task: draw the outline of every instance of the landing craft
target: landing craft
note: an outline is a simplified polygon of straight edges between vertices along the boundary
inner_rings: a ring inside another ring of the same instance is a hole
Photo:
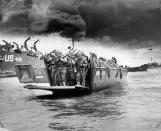
[[[16,76],[15,67],[16,64],[21,65],[28,64],[32,63],[32,65],[36,64],[40,64],[40,66],[41,68],[41,63],[40,63],[39,58],[38,58],[30,53],[29,54],[29,50],[24,50],[19,48],[18,44],[14,42],[12,43],[14,44],[18,47],[17,48],[13,50],[13,45],[8,42],[4,40],[3,41],[7,44],[5,45],[0,45],[0,77],[7,77]],[[29,39],[29,37],[24,43],[27,47],[26,43]]]
[[[138,72],[147,71],[148,67],[148,65],[146,64],[143,65],[135,67],[127,67],[128,72]]]
[[[16,76],[15,65],[28,65],[28,64],[30,65],[31,64],[33,68],[37,68],[35,67],[40,66],[39,68],[40,68],[43,66],[43,62],[38,58],[32,57],[27,55],[23,53],[16,53],[8,51],[0,50],[0,76],[3,77],[12,76]]]
[[[66,65],[63,61],[60,60],[52,63],[49,67],[49,65],[46,61],[42,60],[40,60],[42,64],[42,68],[41,69],[39,65],[36,66],[31,64],[33,63],[31,62],[27,64],[18,64],[15,66],[17,75],[21,83],[25,83],[27,85],[23,86],[28,89],[34,89],[52,91],[54,95],[77,94],[85,93],[89,93],[95,91],[103,90],[121,83],[126,81],[127,71],[128,70],[124,68],[117,65],[117,63],[113,60],[107,60],[99,58],[98,59],[94,53],[90,53],[90,57],[87,63],[89,65],[84,68],[84,73],[83,73],[83,69],[80,74],[80,77],[82,75],[83,76],[81,80],[82,81],[79,81],[77,75],[78,73],[76,69],[75,64]],[[42,72],[37,73],[37,70],[42,70]]]

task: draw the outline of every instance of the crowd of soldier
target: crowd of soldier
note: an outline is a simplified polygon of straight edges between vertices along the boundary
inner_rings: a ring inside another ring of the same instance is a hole
[[[63,55],[63,53],[57,50],[53,50],[51,53],[44,55],[44,59],[48,69],[48,73],[51,81],[51,84],[54,86],[62,86],[66,85],[70,86],[78,84],[76,85],[79,85],[86,86],[86,82],[85,77],[86,79],[87,72],[90,66],[90,61],[87,55],[86,56],[83,52],[79,51],[72,49],[74,50],[70,50],[67,54]],[[115,57],[114,58],[113,56],[111,60],[106,60],[105,58],[101,57],[99,58],[95,58],[94,61],[94,66],[97,67],[107,67],[118,68],[117,61]]]
[[[63,53],[57,50],[55,50],[50,53],[45,55],[44,58],[45,62],[47,65],[49,71],[51,82],[53,86],[59,85],[61,86],[68,85],[68,86],[77,85],[75,84],[85,86],[85,77],[87,73],[89,66],[89,61],[88,56],[83,53],[84,52],[74,50],[70,50],[67,54],[63,55]]]
[[[30,39],[30,37],[28,37],[24,42],[23,46],[22,44],[21,47],[15,42],[13,42],[13,44],[4,40],[2,41],[6,44],[5,45],[1,45],[0,43],[0,50],[11,51],[9,52],[20,53],[27,54],[28,56],[37,57],[35,58],[40,57],[40,53],[42,57],[42,53],[37,50],[36,45],[36,43],[40,40],[35,41],[33,45],[34,46],[29,49],[27,45],[27,43]]]
[[[53,86],[59,85],[63,86],[64,85],[69,85],[69,86],[78,84],[79,85],[86,86],[86,83],[85,78],[90,65],[90,61],[87,55],[81,51],[76,51],[78,50],[71,49],[67,54],[63,55],[63,53],[57,50],[53,50],[53,51],[49,53],[44,55],[36,49],[36,43],[40,40],[38,40],[34,42],[34,46],[29,49],[27,45],[27,43],[30,39],[30,37],[25,40],[24,45],[19,46],[17,43],[13,42],[13,44],[10,43],[4,40],[2,41],[5,42],[5,45],[0,45],[0,49],[3,50],[5,50],[17,53],[24,53],[30,56],[38,58],[41,53],[41,59],[45,59],[44,60],[47,66],[50,79]],[[113,56],[111,60],[106,60],[105,58],[101,57],[98,59],[96,58],[94,62],[94,66],[97,67],[110,67],[108,66],[114,67],[118,67],[116,58],[114,57]],[[14,49],[15,47],[16,44],[16,49]],[[96,54],[95,57],[97,57]]]

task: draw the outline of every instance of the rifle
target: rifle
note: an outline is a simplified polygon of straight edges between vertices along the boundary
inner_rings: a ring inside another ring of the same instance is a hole
[[[72,49],[66,55],[62,57],[63,58],[67,57],[68,56],[69,56],[76,51],[76,49],[75,50]],[[79,52],[79,51],[77,53]],[[73,51],[72,50],[73,50]],[[71,52],[72,51],[72,52]]]

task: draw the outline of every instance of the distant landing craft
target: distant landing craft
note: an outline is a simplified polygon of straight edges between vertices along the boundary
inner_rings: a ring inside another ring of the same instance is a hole
[[[147,71],[148,67],[148,65],[141,65],[143,66],[134,67],[130,67],[126,68],[128,69],[128,72],[138,72]]]

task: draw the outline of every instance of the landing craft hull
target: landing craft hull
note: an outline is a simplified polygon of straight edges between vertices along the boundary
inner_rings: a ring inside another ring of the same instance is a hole
[[[126,81],[127,71],[126,69],[118,70],[117,68],[113,68],[109,70],[108,68],[94,68],[92,72],[94,73],[93,76],[92,89],[93,91],[97,91],[109,88],[113,86],[116,86],[120,84],[120,83],[124,83]]]
[[[36,58],[29,56],[24,53],[16,53],[9,51],[0,50],[0,77],[7,77],[16,76],[15,65],[33,65],[31,66],[35,69],[35,73],[36,72],[40,74],[39,71],[39,70],[43,68],[45,69],[43,61],[42,61],[38,58]],[[37,69],[37,72],[36,70]]]
[[[72,86],[43,86],[32,84],[31,85],[27,85],[23,87],[27,89],[41,90],[52,91],[54,96],[67,96],[71,95],[69,96],[73,95],[76,96],[74,95],[87,94],[91,92],[91,90],[90,90],[86,87],[78,85]]]
[[[107,64],[110,64],[107,62],[105,62],[101,64],[100,61],[97,60],[91,56],[90,61],[90,66],[87,73],[85,78],[86,82],[86,85],[84,86],[79,85],[67,86],[68,85],[60,86],[53,86],[51,80],[51,79],[49,76],[49,71],[47,71],[47,67],[43,74],[41,74],[42,78],[41,80],[37,78],[39,78],[34,69],[35,67],[32,65],[16,65],[16,71],[19,79],[21,83],[24,83],[29,84],[25,86],[25,88],[30,89],[46,90],[54,92],[54,94],[58,94],[73,93],[73,92],[78,93],[86,93],[98,91],[110,88],[110,87],[115,86],[126,81],[127,71],[127,70],[118,66],[115,67]],[[47,86],[42,86],[37,83],[41,83],[42,82],[50,84]],[[27,73],[26,77],[23,78],[23,72]],[[44,65],[43,67],[45,67],[45,62]]]

